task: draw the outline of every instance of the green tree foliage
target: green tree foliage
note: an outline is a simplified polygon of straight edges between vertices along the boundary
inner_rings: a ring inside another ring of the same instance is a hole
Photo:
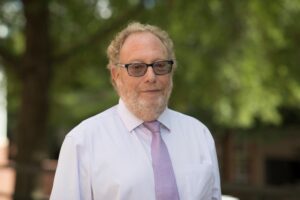
[[[279,124],[281,120],[280,108],[285,107],[300,109],[300,59],[300,26],[297,20],[300,16],[300,2],[296,0],[248,0],[244,1],[236,0],[195,0],[191,1],[177,0],[58,0],[22,0],[1,0],[0,5],[0,65],[5,68],[8,81],[9,128],[14,138],[39,138],[42,145],[48,141],[49,146],[58,148],[64,135],[76,124],[83,119],[99,112],[116,103],[117,97],[110,83],[109,73],[106,68],[107,61],[105,51],[108,44],[113,35],[130,21],[138,21],[158,25],[169,32],[175,43],[178,67],[175,74],[174,91],[170,102],[172,107],[218,126],[231,128],[252,127],[256,121],[267,124]],[[31,155],[41,152],[41,148],[35,148],[36,143],[22,140],[18,147],[26,149],[23,160],[36,160]],[[43,65],[46,70],[45,79],[36,73]],[[32,120],[30,125],[25,121],[35,115],[36,121]],[[36,38],[28,39],[31,33],[37,34]],[[36,46],[45,46],[41,52]],[[45,125],[36,127],[42,120]],[[26,95],[26,90],[31,91],[32,95]],[[39,109],[35,101],[45,110]],[[37,161],[44,157],[39,155]],[[40,56],[32,56],[32,52]],[[28,79],[32,85],[28,87]],[[35,25],[40,19],[39,26]]]
[[[211,120],[216,124],[229,127],[251,127],[256,120],[266,123],[278,124],[282,120],[278,109],[282,106],[290,106],[299,108],[299,96],[300,92],[299,77],[299,45],[299,24],[294,20],[300,15],[299,1],[284,1],[280,0],[270,1],[237,1],[233,0],[227,1],[210,0],[191,3],[177,2],[175,10],[182,10],[185,14],[173,14],[172,19],[177,23],[172,23],[171,28],[176,43],[179,66],[178,75],[180,91],[189,91],[182,94],[176,93],[176,104],[180,104],[182,108],[201,116],[201,110],[210,113]]]

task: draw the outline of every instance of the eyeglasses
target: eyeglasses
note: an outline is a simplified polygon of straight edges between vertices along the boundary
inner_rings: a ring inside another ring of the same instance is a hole
[[[148,67],[152,67],[155,74],[156,75],[164,75],[170,73],[172,70],[172,66],[174,63],[174,61],[172,60],[163,60],[165,61],[160,61],[154,62],[150,64],[142,63],[136,63],[122,64],[118,64],[116,65],[120,65],[126,68],[129,75],[129,76],[138,77],[144,76],[146,74]]]

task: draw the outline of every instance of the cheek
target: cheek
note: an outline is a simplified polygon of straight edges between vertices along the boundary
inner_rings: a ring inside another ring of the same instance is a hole
[[[168,88],[172,87],[172,81],[171,77],[165,77],[165,78],[161,80],[161,83],[165,89],[170,89]]]
[[[125,79],[120,78],[119,81],[119,86],[120,84],[119,88],[123,91],[127,93],[136,93],[138,91],[139,83],[138,81],[125,78]]]
[[[124,84],[126,84],[127,88],[134,91],[137,91],[141,84],[141,79],[136,77],[129,77],[128,79],[124,80]]]

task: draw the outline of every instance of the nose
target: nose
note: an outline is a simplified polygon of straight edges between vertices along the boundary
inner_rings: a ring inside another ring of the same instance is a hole
[[[144,76],[147,81],[152,82],[156,80],[156,76],[154,72],[152,67],[148,67],[145,75]]]

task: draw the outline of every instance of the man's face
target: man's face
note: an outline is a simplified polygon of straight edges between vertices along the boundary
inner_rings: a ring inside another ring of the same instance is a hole
[[[115,81],[118,92],[129,110],[135,114],[139,118],[145,121],[151,121],[157,119],[159,115],[163,112],[167,105],[171,92],[173,84],[172,81],[172,73],[164,75],[155,75],[151,66],[149,67],[145,75],[141,77],[135,77],[129,76],[125,67],[118,67],[111,70],[112,76]],[[137,62],[152,63],[156,61],[167,60],[168,58],[166,47],[162,43],[156,36],[148,32],[132,33],[125,41],[120,51],[120,58],[119,63],[125,64]]]

